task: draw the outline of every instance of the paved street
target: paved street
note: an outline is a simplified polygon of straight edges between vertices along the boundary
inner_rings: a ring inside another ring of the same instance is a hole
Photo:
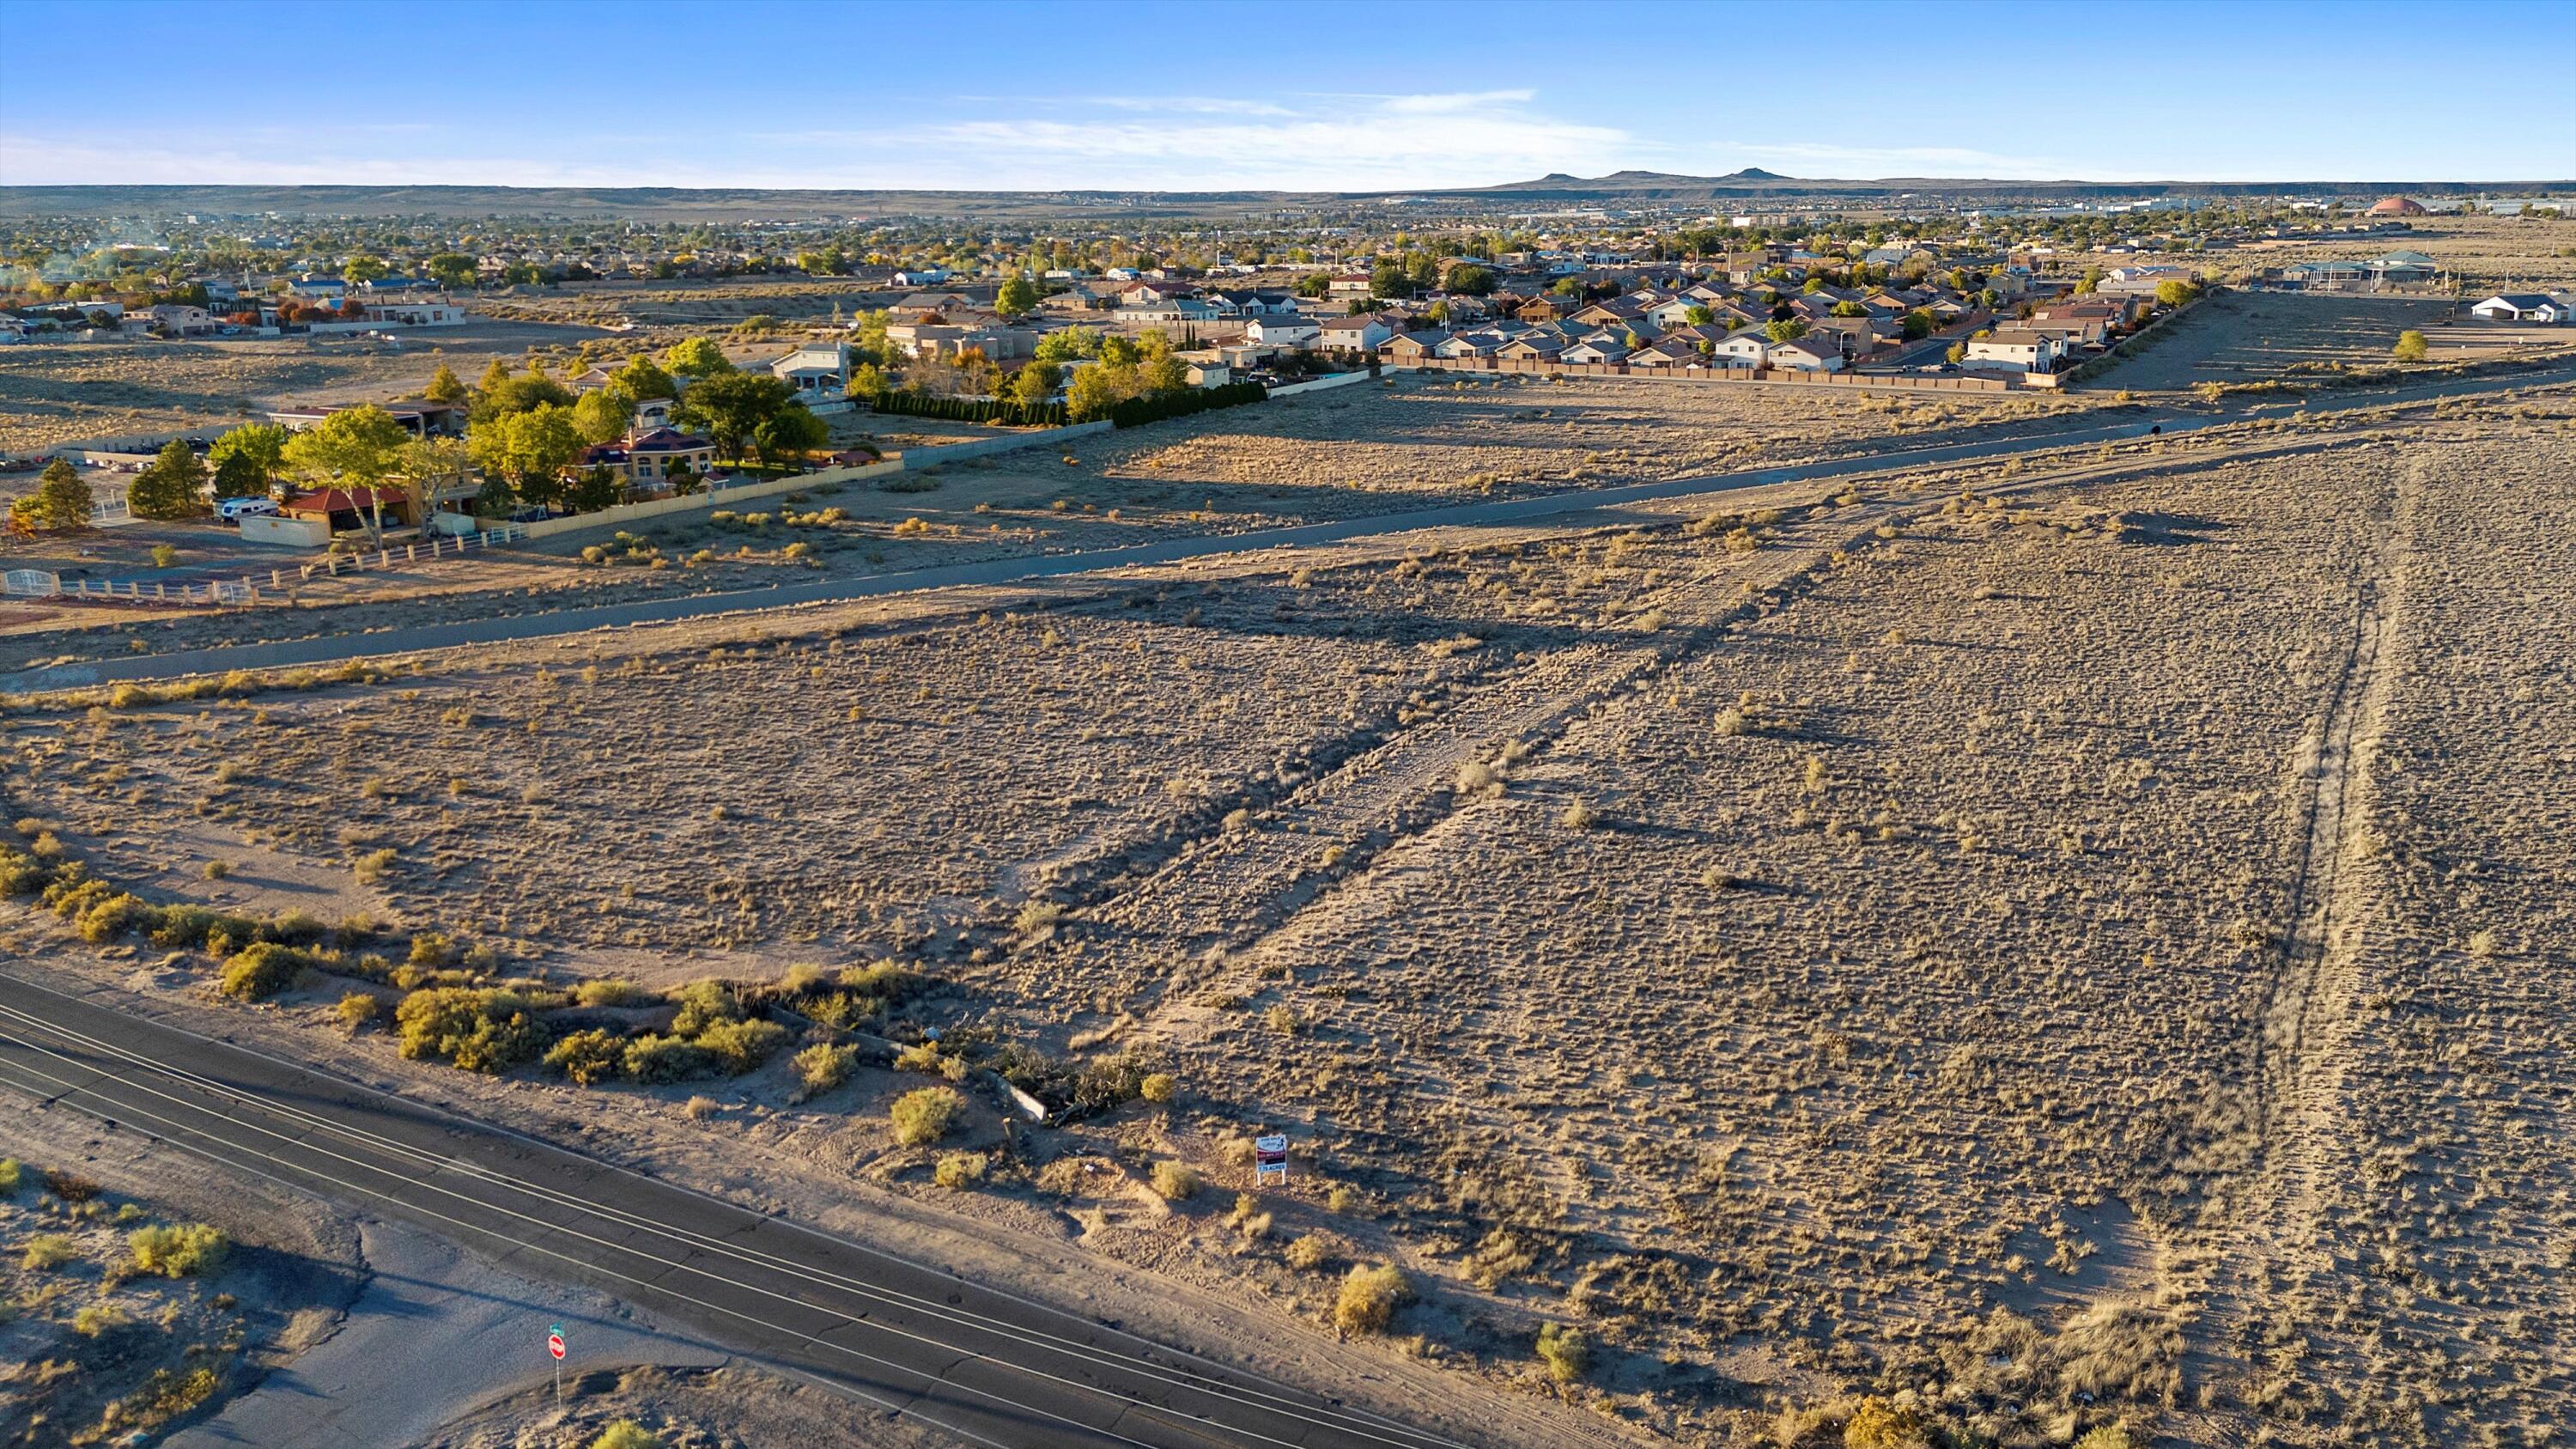
[[[966,1443],[996,1446],[1312,1446],[1316,1449],[1442,1449],[1454,1443],[927,1267],[530,1139],[341,1081],[94,1002],[0,973],[0,1083],[53,1109],[101,1118],[212,1162],[459,1242],[509,1274],[600,1290],[748,1358],[815,1377],[877,1412],[906,1415]]]

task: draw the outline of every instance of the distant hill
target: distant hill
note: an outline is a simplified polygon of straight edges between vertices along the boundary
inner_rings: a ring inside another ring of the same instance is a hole
[[[1473,188],[1331,193],[1237,190],[1186,192],[1092,190],[997,192],[950,191],[428,186],[0,186],[0,215],[150,216],[195,213],[235,214],[628,217],[676,222],[921,217],[1030,217],[1113,214],[1138,217],[1251,214],[1274,210],[1439,202],[1511,208],[1532,203],[1693,206],[1740,202],[1845,201],[1882,204],[1901,198],[2051,202],[2167,195],[2218,198],[2296,194],[2368,199],[2390,194],[2442,197],[2471,193],[2544,194],[2576,191],[2576,181],[2438,181],[2095,182],[2076,179],[1915,178],[1843,179],[1796,178],[1750,167],[1709,178],[1629,169],[1589,179],[1556,172],[1533,180]]]

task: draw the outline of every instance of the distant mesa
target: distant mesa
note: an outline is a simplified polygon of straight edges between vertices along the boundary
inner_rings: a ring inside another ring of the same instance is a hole
[[[1757,167],[1746,167],[1719,179],[1728,180],[1755,181],[1778,181],[1792,179]]]
[[[2367,214],[2374,216],[2422,216],[2430,214],[2425,206],[2409,197],[2401,196],[2389,196],[2378,201],[2369,208]]]

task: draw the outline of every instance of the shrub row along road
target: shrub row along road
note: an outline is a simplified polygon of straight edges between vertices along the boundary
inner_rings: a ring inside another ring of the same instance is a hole
[[[2170,436],[2296,411],[2302,405],[2286,404],[2226,415],[2157,415],[2079,431],[1910,450],[1792,466],[1476,503],[1108,549],[1004,559],[867,577],[579,608],[399,629],[42,666],[0,678],[0,692],[25,693],[119,682],[146,682],[230,671],[310,666],[446,649],[517,642],[589,631],[947,588],[994,586],[1195,558],[1335,542],[1428,529],[1500,525],[1639,502],[2089,446],[2144,437],[2153,427]],[[2357,393],[2343,408],[2307,408],[2313,414],[2386,406],[2397,401],[2495,391],[2560,380],[2565,369],[2501,377],[2449,380],[2428,386]]]
[[[0,974],[0,1084],[207,1160],[368,1214],[415,1223],[526,1275],[601,1288],[757,1361],[811,1376],[882,1413],[907,1415],[967,1444],[1003,1446],[1312,1446],[1316,1449],[1453,1449],[1453,1442],[870,1249],[649,1177]]]

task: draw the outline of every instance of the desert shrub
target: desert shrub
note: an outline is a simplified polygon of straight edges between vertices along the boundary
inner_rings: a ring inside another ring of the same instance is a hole
[[[989,1163],[985,1154],[968,1152],[942,1154],[934,1169],[934,1180],[938,1186],[955,1190],[965,1190],[980,1184],[986,1176]]]
[[[1542,1325],[1536,1337],[1536,1351],[1554,1379],[1561,1383],[1577,1383],[1585,1374],[1591,1365],[1591,1347],[1585,1336],[1578,1330],[1566,1325],[1551,1322]]]
[[[893,1064],[896,1070],[938,1075],[945,1074],[949,1058],[944,1055],[936,1041],[921,1041],[906,1046],[898,1051]]]
[[[1313,1271],[1331,1263],[1338,1255],[1335,1242],[1323,1233],[1307,1233],[1289,1242],[1284,1253],[1285,1259],[1290,1266],[1301,1271]]]
[[[345,1029],[353,1035],[376,1021],[381,1013],[381,1002],[372,994],[360,990],[344,994],[334,1008]]]
[[[2059,1387],[2068,1397],[2088,1393],[2096,1401],[2111,1399],[2171,1405],[2180,1388],[2181,1331],[2171,1317],[2133,1304],[2107,1303],[2094,1306],[2070,1321],[2059,1333],[2053,1348],[2059,1359]]]
[[[616,1078],[624,1069],[626,1042],[616,1034],[600,1029],[588,1029],[570,1033],[557,1041],[544,1057],[545,1065],[579,1086],[587,1086]]]
[[[1893,1405],[1874,1397],[1865,1399],[1854,1409],[1844,1426],[1843,1443],[1846,1449],[1930,1449],[1934,1443],[1929,1426],[1917,1410]]]
[[[499,991],[482,992],[456,987],[434,987],[417,991],[406,997],[396,1011],[401,1053],[406,1059],[440,1059],[466,1070],[494,1073],[538,1057],[546,1047],[546,1029],[524,1009],[526,1002],[514,993]]]
[[[74,1331],[84,1337],[98,1338],[126,1324],[128,1319],[120,1309],[108,1304],[93,1304],[79,1310],[73,1317],[72,1324]]]
[[[98,901],[83,912],[77,922],[77,930],[84,940],[94,943],[105,943],[119,939],[131,930],[156,920],[159,913],[148,903],[130,893],[119,893]]]
[[[625,1007],[639,1004],[649,999],[649,993],[633,983],[614,979],[585,981],[576,988],[574,995],[577,1002],[584,1007],[603,1008]]]
[[[800,1081],[799,1098],[809,1098],[837,1088],[847,1081],[856,1061],[857,1048],[844,1045],[819,1044],[800,1051],[792,1060]]]
[[[169,1226],[158,1225],[138,1229],[129,1236],[128,1243],[136,1267],[143,1272],[169,1278],[197,1276],[213,1272],[221,1266],[230,1249],[230,1240],[221,1230],[205,1223]]]
[[[26,1175],[24,1165],[14,1158],[0,1157],[0,1199],[13,1198],[20,1189]]]
[[[786,1028],[776,1023],[756,1020],[718,1022],[707,1027],[694,1038],[695,1044],[711,1054],[724,1071],[737,1075],[753,1071],[786,1044],[790,1036]]]
[[[251,1001],[263,1000],[287,989],[312,960],[309,952],[272,942],[257,942],[245,948],[227,960],[220,975],[220,988],[225,995]]]
[[[684,1081],[710,1074],[715,1068],[715,1057],[708,1050],[675,1036],[648,1035],[631,1041],[625,1048],[624,1063],[626,1074],[639,1083],[659,1085]]]
[[[1177,1092],[1177,1080],[1168,1072],[1153,1072],[1145,1075],[1138,1084],[1138,1095],[1148,1102],[1159,1104],[1167,1104],[1174,1100]]]
[[[74,1260],[78,1255],[74,1239],[62,1234],[40,1233],[27,1239],[21,1260],[22,1269],[33,1272],[50,1271]]]
[[[137,1390],[113,1401],[105,1408],[97,1432],[102,1440],[121,1431],[149,1431],[206,1403],[221,1385],[213,1369],[201,1366],[190,1370],[156,1369]]]
[[[589,1449],[661,1449],[662,1440],[635,1420],[621,1419],[612,1423],[590,1442]]]
[[[1062,906],[1052,901],[1032,900],[1023,904],[1014,917],[1013,929],[1019,935],[1031,937],[1043,935],[1060,923],[1064,915]]]
[[[2093,1428],[2076,1441],[2075,1449],[2147,1449],[2147,1441],[2121,1424],[2105,1424]]]
[[[1150,1178],[1152,1188],[1160,1196],[1170,1201],[1185,1200],[1195,1195],[1202,1184],[1198,1173],[1184,1164],[1173,1161],[1157,1161],[1152,1168]]]
[[[103,1189],[95,1182],[68,1171],[57,1169],[48,1171],[43,1175],[47,1191],[66,1204],[79,1204],[88,1202],[98,1197]]]
[[[1333,1313],[1338,1326],[1352,1332],[1373,1333],[1384,1331],[1399,1308],[1413,1301],[1415,1294],[1407,1276],[1393,1265],[1353,1266],[1341,1285]]]
[[[462,954],[462,946],[443,934],[435,932],[424,932],[413,936],[409,944],[406,964],[433,970],[454,966]]]
[[[890,1119],[897,1142],[904,1145],[919,1146],[933,1143],[946,1135],[965,1108],[965,1100],[948,1087],[927,1087],[906,1093],[894,1103],[890,1111]]]
[[[694,1039],[709,1027],[725,1022],[738,1021],[745,1015],[742,1005],[731,989],[722,982],[710,979],[690,982],[673,995],[679,1009],[675,1016],[672,1029],[679,1036]]]
[[[1131,1054],[1123,1053],[1117,1056],[1095,1060],[1084,1065],[1073,1083],[1071,1094],[1075,1107],[1085,1111],[1107,1110],[1143,1095],[1144,1084],[1151,1074],[1145,1061]]]

